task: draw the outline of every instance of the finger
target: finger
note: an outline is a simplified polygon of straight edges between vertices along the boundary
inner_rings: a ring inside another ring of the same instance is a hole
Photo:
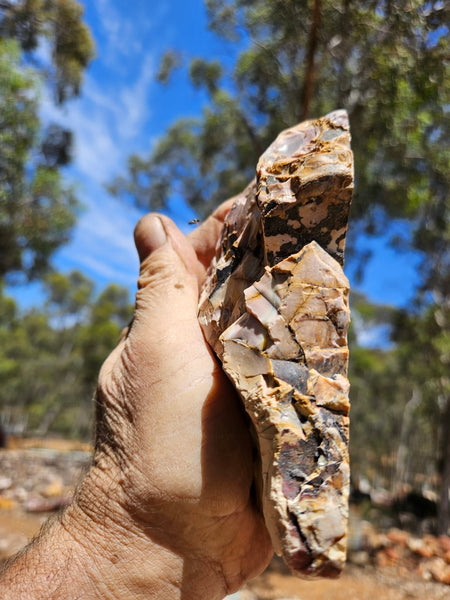
[[[215,388],[218,366],[204,339],[197,317],[198,293],[197,256],[191,244],[170,219],[162,216],[148,215],[136,226],[135,237],[141,263],[134,321],[120,358],[123,384],[132,389],[132,393],[126,395],[127,409],[136,427],[135,439],[140,451],[149,456],[158,456],[158,464],[151,464],[151,480],[156,489],[170,489],[170,495],[181,498],[189,494],[198,496],[202,489],[201,467],[203,438],[204,434],[202,424],[204,411],[203,404]]]
[[[234,198],[231,198],[220,205],[201,225],[188,235],[189,240],[196,253],[198,259],[203,269],[203,277],[214,256],[217,243],[223,228],[224,221],[234,202]]]
[[[192,245],[169,218],[161,215],[150,214],[141,219],[135,229],[135,242],[141,261],[136,300],[136,309],[132,328],[128,340],[135,345],[135,354],[141,361],[160,362],[159,376],[163,375],[165,370],[164,363],[171,364],[173,355],[188,356],[190,352],[189,344],[205,346],[197,319],[198,285],[200,265]]]
[[[150,214],[141,219],[135,230],[135,240],[141,263],[134,317],[129,334],[105,362],[100,377],[100,400],[115,409],[102,412],[108,416],[99,422],[98,439],[104,439],[109,431],[103,423],[108,422],[119,447],[135,456],[158,457],[156,462],[138,464],[140,469],[147,469],[152,477],[145,477],[146,485],[158,490],[169,490],[168,495],[181,498],[191,493],[198,498],[202,488],[201,468],[203,403],[214,387],[217,365],[204,339],[197,319],[198,281],[195,271],[198,261],[193,247],[170,219],[160,215]]]
[[[151,264],[153,259],[150,258],[154,251],[164,247],[164,254],[171,253],[171,249],[176,253],[188,272],[193,275],[197,275],[201,269],[198,263],[196,255],[191,244],[187,243],[186,238],[176,226],[171,219],[163,215],[159,215],[154,213],[149,213],[139,220],[134,231],[135,244],[137,249],[141,265],[140,273],[141,275],[138,285],[142,285],[142,278],[145,274],[146,265]]]
[[[180,361],[193,354],[193,346],[201,347],[201,351],[205,352],[205,344],[197,319],[198,287],[198,261],[194,250],[186,238],[168,217],[149,213],[139,221],[135,229],[135,242],[140,260],[140,271],[134,316],[129,328],[123,331],[117,346],[103,363],[99,378],[100,389],[112,391],[112,397],[119,396],[118,385],[131,385],[135,388],[149,389],[157,379],[163,382],[170,381],[180,368]],[[136,397],[146,396],[144,392]]]

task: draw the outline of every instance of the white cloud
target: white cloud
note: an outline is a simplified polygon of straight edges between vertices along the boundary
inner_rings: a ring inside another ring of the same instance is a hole
[[[114,280],[134,291],[138,267],[137,257],[133,241],[134,225],[142,213],[137,209],[109,196],[102,187],[125,169],[126,158],[132,153],[144,151],[151,146],[149,127],[155,70],[155,42],[161,47],[161,32],[152,37],[149,32],[155,31],[167,8],[164,2],[155,10],[145,1],[133,4],[132,17],[113,0],[98,0],[95,4],[101,27],[97,32],[102,43],[101,52],[92,67],[85,75],[81,96],[62,107],[56,107],[45,88],[40,112],[43,123],[56,122],[74,132],[73,162],[67,172],[76,185],[79,198],[87,208],[80,216],[70,243],[59,250],[55,257],[55,266],[64,271],[76,268],[83,270],[102,286]],[[143,19],[138,20],[136,10]],[[141,51],[145,43],[146,52]]]
[[[155,77],[155,71],[153,61],[153,57],[149,54],[144,59],[141,65],[139,74],[133,85],[123,88],[119,95],[119,106],[123,109],[122,118],[118,120],[118,132],[121,137],[128,139],[134,137],[141,130],[143,125],[150,118],[150,110],[149,108],[151,87]]]
[[[128,206],[108,197],[104,197],[90,207],[89,213],[79,222],[82,227],[82,232],[87,239],[97,239],[107,251],[110,246],[114,248],[114,252],[108,258],[115,260],[125,255],[135,254],[132,238],[132,234],[135,221],[140,217],[140,213],[133,207]],[[101,196],[101,189],[98,194]]]
[[[150,101],[154,71],[151,56],[143,59],[135,80],[130,83],[124,82],[119,86],[100,88],[99,84],[89,75],[85,79],[82,96],[62,108],[55,106],[48,95],[44,93],[40,114],[44,122],[56,122],[71,129],[75,135],[73,167],[83,175],[97,182],[105,183],[123,170],[127,156],[132,152],[138,150],[139,136],[150,119]]]
[[[387,349],[392,345],[390,338],[391,328],[389,324],[376,324],[370,321],[365,321],[355,310],[352,314],[352,323],[358,344],[363,347],[370,348],[382,348]]]
[[[89,187],[89,209],[80,217],[72,241],[60,250],[56,257],[56,266],[65,270],[76,268],[81,269],[103,286],[112,281],[119,283],[128,287],[131,291],[135,289],[135,285],[138,269],[138,262],[133,240],[133,229],[141,214],[138,210],[108,196],[100,186],[93,183]],[[87,189],[85,184],[82,188]]]
[[[115,141],[107,124],[102,116],[97,114],[91,118],[82,110],[72,115],[71,121],[76,132],[75,145],[75,161],[74,166],[84,175],[88,178],[99,183],[105,182],[116,173],[121,167],[123,157],[120,148],[119,140]]]
[[[116,7],[116,3],[110,0],[97,0],[95,5],[102,28],[107,40],[103,55],[105,63],[115,64],[119,71],[124,66],[116,62],[117,57],[129,57],[141,52],[143,43],[142,36],[136,34],[138,26],[141,30],[151,25],[151,21],[146,19],[136,21],[136,6],[133,7],[133,15],[134,19],[127,18],[127,11],[119,12]]]

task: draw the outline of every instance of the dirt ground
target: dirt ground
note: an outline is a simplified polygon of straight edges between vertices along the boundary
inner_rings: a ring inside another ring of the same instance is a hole
[[[37,534],[42,524],[49,516],[49,512],[33,512],[38,496],[44,503],[56,497],[66,498],[79,478],[89,458],[88,448],[57,447],[51,450],[15,448],[10,450],[0,450],[0,562],[5,561]],[[339,580],[306,581],[290,576],[280,559],[275,558],[265,573],[250,582],[241,594],[242,600],[430,600],[450,600],[450,586],[430,581],[423,581],[416,572],[397,566],[376,567],[372,565],[358,566],[349,564]]]
[[[367,567],[361,568],[349,565],[339,580],[305,581],[286,574],[279,560],[275,559],[267,571],[247,585],[241,600],[416,600],[445,600],[450,598],[450,590],[448,586],[432,582],[423,582],[415,574],[399,573],[397,569]],[[0,550],[7,544],[9,553],[13,554],[25,545],[39,530],[47,515],[27,514],[20,510],[0,510]],[[3,559],[7,558],[3,552]]]
[[[247,587],[250,592],[248,600],[414,600],[448,600],[450,596],[449,586],[432,582],[421,581],[417,576],[406,573],[400,573],[395,569],[366,567],[362,568],[349,565],[338,580],[305,581],[277,571],[271,568],[250,583]]]

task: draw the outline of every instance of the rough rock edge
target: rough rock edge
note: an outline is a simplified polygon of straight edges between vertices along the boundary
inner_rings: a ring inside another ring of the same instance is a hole
[[[199,303],[199,319],[207,340],[211,344],[240,395],[255,427],[261,458],[260,480],[263,511],[275,550],[298,575],[337,576],[345,564],[349,474],[348,441],[349,412],[347,370],[348,282],[342,270],[348,214],[353,184],[352,161],[347,114],[343,111],[336,111],[322,118],[302,123],[281,133],[259,160],[256,179],[237,198],[226,220],[217,253],[212,263]]]

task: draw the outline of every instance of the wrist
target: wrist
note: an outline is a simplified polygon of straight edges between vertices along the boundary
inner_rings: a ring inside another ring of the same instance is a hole
[[[100,470],[94,467],[87,475],[74,503],[63,513],[60,523],[76,551],[80,565],[88,576],[94,599],[121,600],[164,600],[168,598],[175,600],[220,600],[227,594],[222,572],[218,565],[206,561],[172,545],[170,538],[156,515],[154,522],[145,524],[132,517],[127,509],[127,502],[119,477],[111,477],[112,469]]]
[[[171,550],[167,544],[155,541],[151,527],[147,531],[135,525],[124,509],[97,486],[95,472],[89,472],[73,504],[65,510],[59,518],[48,522],[37,539],[18,555],[6,571],[0,577],[0,589],[5,600],[31,600],[44,597],[48,600],[74,600],[81,597],[85,600],[175,600],[219,600],[225,596],[222,574],[211,566]]]

